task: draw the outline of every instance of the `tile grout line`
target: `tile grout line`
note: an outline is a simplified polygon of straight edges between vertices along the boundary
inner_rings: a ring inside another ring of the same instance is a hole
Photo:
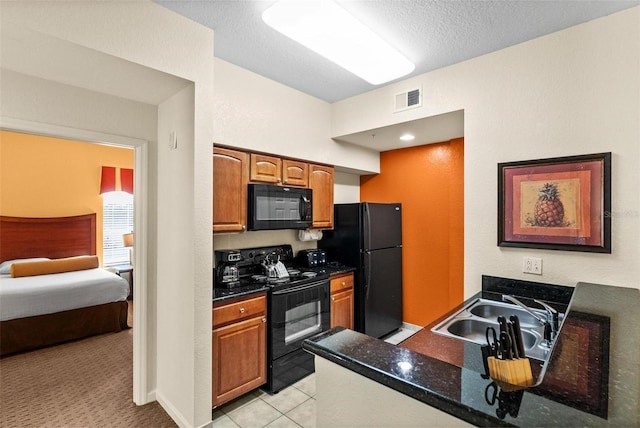
[[[232,423],[240,427],[230,415],[230,414],[239,410],[259,400],[266,404],[277,412],[281,416],[261,427],[264,428],[278,419],[283,416],[300,428],[304,428],[304,427],[287,415],[287,414],[311,400],[315,400],[315,394],[311,395],[294,384],[287,387],[288,388],[293,388],[307,397],[304,401],[295,406],[286,413],[284,413],[268,402],[263,399],[264,396],[269,394],[259,389],[251,393],[252,398],[232,410],[225,410],[225,407],[233,402],[223,405],[213,410],[213,412],[219,411],[230,419]],[[403,329],[385,340],[395,345],[410,337],[417,332],[410,329]],[[392,341],[388,341],[391,339],[395,339]]]

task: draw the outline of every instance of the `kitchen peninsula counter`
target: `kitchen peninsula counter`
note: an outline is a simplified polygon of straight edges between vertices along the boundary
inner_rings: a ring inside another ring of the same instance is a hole
[[[561,426],[634,427],[640,425],[640,361],[636,355],[640,345],[640,290],[579,282],[575,288],[559,335],[545,370],[533,360],[534,374],[539,380],[536,386],[508,393],[484,377],[480,345],[434,334],[429,329],[458,309],[454,310],[397,346],[347,329],[336,328],[306,341],[303,347],[316,355],[316,360],[326,360],[357,375],[369,383],[365,393],[377,387],[400,393],[404,399],[440,411],[454,425],[472,424],[478,426],[523,426],[534,427]],[[354,400],[343,400],[344,409],[336,408],[341,402],[323,395],[322,385],[327,383],[317,374],[318,391],[316,401],[319,416],[329,414],[322,409],[329,402],[332,414],[352,415],[360,403],[368,404],[367,396]],[[357,414],[360,423],[376,416],[370,414]]]

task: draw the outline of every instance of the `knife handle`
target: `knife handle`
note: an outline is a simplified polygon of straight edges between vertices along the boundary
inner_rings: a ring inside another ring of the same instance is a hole
[[[500,332],[500,339],[501,357],[502,360],[512,360],[513,356],[511,349],[511,343],[509,335],[507,331]]]
[[[516,342],[516,339],[513,324],[509,321],[508,323],[507,321],[508,333],[510,341],[511,351],[513,355],[513,358],[518,359],[521,357],[519,351],[518,346]]]
[[[499,325],[499,331],[500,333],[505,332],[505,333],[508,332],[507,326],[507,322],[506,317],[502,316],[498,316],[497,319],[497,321]]]
[[[517,348],[521,358],[525,358],[525,351],[523,342],[523,338],[521,329],[519,319],[516,315],[511,315],[510,320],[513,326]]]

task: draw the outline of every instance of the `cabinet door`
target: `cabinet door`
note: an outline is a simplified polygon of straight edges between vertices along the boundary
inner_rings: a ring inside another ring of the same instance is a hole
[[[309,186],[313,191],[313,228],[333,228],[333,221],[334,209],[333,205],[334,193],[334,171],[333,167],[322,166],[318,165],[309,165]]]
[[[308,163],[286,159],[282,159],[282,184],[290,186],[297,186],[308,187]]]
[[[249,155],[243,152],[221,148],[213,148],[213,232],[231,232],[244,231],[246,227],[247,199],[247,187],[249,175]]]
[[[346,328],[353,329],[354,327],[353,323],[354,317],[353,318],[354,298],[353,289],[348,289],[344,291],[332,293],[331,298],[331,327],[342,326]]]
[[[250,156],[250,180],[252,181],[281,184],[282,179],[281,170],[282,172],[282,160],[278,157],[252,153]]]
[[[239,396],[258,387],[266,382],[266,318],[260,316],[213,330],[213,383],[213,405],[216,406]]]

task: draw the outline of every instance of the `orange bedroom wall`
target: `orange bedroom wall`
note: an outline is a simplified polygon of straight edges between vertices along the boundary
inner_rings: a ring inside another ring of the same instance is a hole
[[[35,217],[54,217],[96,213],[96,252],[102,263],[102,245],[103,241],[102,226],[102,198],[99,193],[101,169],[102,165],[126,168],[134,168],[134,151],[130,149],[6,131],[0,131],[0,214],[8,216]]]
[[[452,308],[463,302],[464,240],[464,140],[460,138],[447,142],[381,152],[380,174],[361,177],[360,197],[362,202],[401,202],[403,207],[403,321],[415,325],[426,326]]]

